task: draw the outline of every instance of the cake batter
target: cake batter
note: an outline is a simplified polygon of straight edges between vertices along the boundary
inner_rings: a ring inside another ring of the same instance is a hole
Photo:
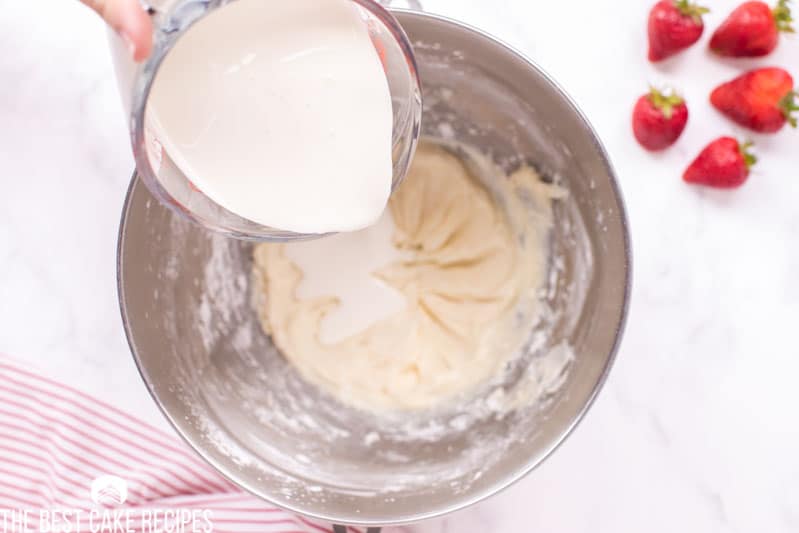
[[[536,306],[536,292],[542,282],[547,254],[545,238],[551,222],[551,200],[558,190],[541,182],[533,170],[524,166],[510,177],[500,176],[491,181],[498,187],[492,194],[471,175],[466,165],[450,151],[429,142],[421,143],[407,178],[389,201],[389,233],[395,254],[383,266],[375,265],[372,281],[364,271],[363,284],[380,282],[385,290],[394,292],[400,303],[389,298],[362,298],[352,319],[361,323],[340,339],[322,334],[327,319],[347,324],[350,313],[336,318],[347,295],[336,292],[354,284],[341,278],[352,270],[334,267],[336,253],[357,253],[357,246],[327,248],[308,268],[309,247],[327,245],[321,241],[288,244],[264,243],[255,249],[255,273],[264,294],[258,305],[263,327],[283,354],[305,378],[351,406],[377,411],[429,408],[465,393],[494,376],[525,341]],[[393,308],[387,313],[381,302],[389,301]],[[306,264],[308,280],[297,262]],[[301,253],[291,250],[295,246],[306,247]]]

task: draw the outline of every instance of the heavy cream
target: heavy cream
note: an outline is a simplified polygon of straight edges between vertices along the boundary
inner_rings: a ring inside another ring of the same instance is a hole
[[[392,178],[392,103],[386,76],[358,7],[349,0],[292,0],[288,2],[237,0],[201,19],[181,38],[163,62],[152,89],[146,116],[157,138],[177,166],[207,196],[226,209],[252,221],[278,229],[307,233],[359,230],[378,220],[389,198]]]
[[[341,233],[320,239],[292,243],[284,248],[286,257],[302,271],[302,281],[297,285],[296,296],[302,300],[323,299],[331,296],[337,303],[325,314],[318,331],[320,342],[327,344],[337,343],[366,329],[373,323],[387,318],[401,310],[406,304],[403,294],[375,274],[408,256],[394,246],[392,240],[395,229],[391,212],[387,208],[376,224],[356,232]]]

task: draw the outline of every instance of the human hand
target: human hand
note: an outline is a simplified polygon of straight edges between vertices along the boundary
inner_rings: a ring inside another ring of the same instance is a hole
[[[134,60],[138,62],[147,58],[151,52],[152,44],[152,21],[138,0],[79,0],[99,14],[112,29],[120,36],[127,46]]]

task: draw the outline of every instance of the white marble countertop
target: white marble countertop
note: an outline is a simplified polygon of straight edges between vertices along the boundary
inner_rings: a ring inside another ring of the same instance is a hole
[[[754,136],[762,158],[748,184],[738,191],[711,191],[688,187],[679,178],[686,163],[715,135],[738,132],[712,110],[705,100],[713,86],[754,62],[734,63],[712,59],[701,45],[659,69],[645,61],[645,20],[649,2],[537,1],[427,0],[426,8],[477,25],[524,51],[557,78],[583,108],[606,143],[617,168],[629,210],[635,255],[634,294],[626,335],[610,380],[586,419],[560,449],[534,473],[500,495],[460,513],[418,526],[419,532],[536,532],[799,532],[799,350],[795,341],[799,304],[799,132],[786,130],[773,137]],[[124,339],[116,301],[115,252],[118,218],[133,165],[102,25],[76,1],[50,0],[3,2],[0,18],[0,313],[0,351],[26,360],[153,423],[167,427],[139,379]],[[692,115],[688,130],[673,150],[654,157],[637,148],[629,131],[629,108],[650,82],[673,82],[687,95]],[[799,38],[793,37],[762,63],[789,66],[799,75]],[[712,29],[736,2],[713,0],[707,23]]]

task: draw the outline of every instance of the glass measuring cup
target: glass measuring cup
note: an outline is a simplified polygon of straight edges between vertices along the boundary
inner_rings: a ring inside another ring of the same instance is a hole
[[[125,108],[129,113],[130,137],[139,177],[157,199],[181,215],[207,228],[232,237],[261,241],[283,241],[312,238],[319,235],[287,231],[262,225],[242,217],[224,208],[198,189],[177,165],[158,138],[147,114],[147,105],[151,88],[162,62],[182,36],[200,19],[236,0],[152,0],[147,6],[154,28],[153,52],[145,63],[134,64],[121,39],[111,33],[112,54]],[[420,84],[411,44],[395,18],[374,0],[350,0],[358,9],[367,27],[372,40],[383,61],[392,102],[393,119],[392,138],[392,190],[401,182],[407,171],[419,136],[422,104]]]

